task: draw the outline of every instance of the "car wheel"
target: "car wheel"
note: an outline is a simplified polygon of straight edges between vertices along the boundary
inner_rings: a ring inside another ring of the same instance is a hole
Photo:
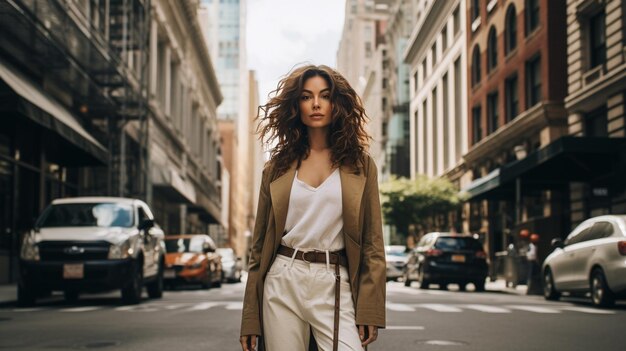
[[[137,304],[141,301],[141,297],[143,288],[143,265],[141,262],[137,262],[137,263],[133,265],[132,272],[132,278],[128,285],[122,289],[122,299],[125,304]]]
[[[20,307],[30,307],[34,305],[36,301],[36,297],[35,293],[33,289],[29,289],[20,284],[18,284],[17,289],[17,305]]]
[[[543,289],[543,294],[545,299],[548,300],[558,300],[560,297],[560,292],[558,292],[555,288],[554,284],[554,280],[551,272],[550,269],[547,269],[544,274]]]
[[[595,306],[602,307],[609,307],[613,305],[615,301],[613,294],[610,290],[606,282],[606,279],[602,270],[597,268],[592,272],[591,279],[591,293],[592,301]]]
[[[64,293],[64,298],[66,302],[72,302],[70,303],[76,302],[79,298],[79,292],[75,290],[65,290]]]
[[[163,266],[161,263],[158,270],[156,279],[152,282],[147,285],[147,289],[148,295],[150,298],[155,299],[162,298],[163,294],[164,287],[163,274]]]

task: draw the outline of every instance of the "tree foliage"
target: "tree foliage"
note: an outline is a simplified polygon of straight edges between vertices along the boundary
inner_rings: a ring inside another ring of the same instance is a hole
[[[380,185],[383,215],[387,224],[394,225],[401,234],[405,236],[409,234],[409,228],[412,224],[417,227],[426,228],[428,220],[438,216],[445,216],[451,211],[460,207],[464,199],[452,183],[446,179],[438,178],[431,178],[421,175],[414,180],[393,177],[388,181]]]

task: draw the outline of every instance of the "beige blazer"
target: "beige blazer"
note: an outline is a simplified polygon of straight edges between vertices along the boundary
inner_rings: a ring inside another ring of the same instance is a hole
[[[363,168],[355,169],[344,166],[340,167],[344,227],[343,232],[348,260],[348,269],[356,315],[356,325],[375,325],[381,328],[385,327],[386,266],[382,230],[382,225],[376,165],[369,155]],[[249,265],[249,272],[245,292],[242,316],[241,335],[262,335],[262,312],[263,286],[266,273],[274,260],[284,231],[291,189],[295,174],[296,161],[286,173],[272,180],[267,167],[263,172]]]

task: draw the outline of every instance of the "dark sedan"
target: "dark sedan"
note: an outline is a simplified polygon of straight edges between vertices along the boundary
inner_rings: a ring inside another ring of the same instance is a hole
[[[486,278],[488,274],[488,266],[486,260],[486,254],[480,242],[474,236],[435,232],[424,235],[410,255],[405,270],[404,284],[409,287],[412,281],[418,281],[420,288],[427,289],[430,284],[438,284],[441,288],[445,289],[449,283],[455,283],[459,285],[460,290],[465,290],[467,283],[473,283],[477,291],[484,291]]]

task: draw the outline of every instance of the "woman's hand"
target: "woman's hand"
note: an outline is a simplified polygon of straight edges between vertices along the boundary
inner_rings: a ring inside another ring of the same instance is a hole
[[[240,337],[240,342],[242,346],[242,350],[245,351],[255,351],[257,348],[257,335],[246,335]]]
[[[363,347],[364,347],[373,342],[377,339],[378,333],[378,328],[377,326],[367,325],[360,325],[358,326],[359,336]]]

